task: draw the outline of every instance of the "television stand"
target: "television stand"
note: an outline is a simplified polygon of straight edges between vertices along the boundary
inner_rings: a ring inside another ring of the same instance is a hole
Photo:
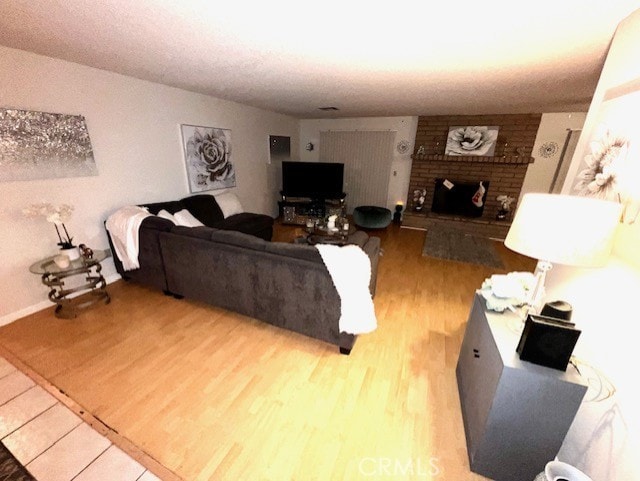
[[[282,199],[279,203],[279,214],[283,224],[305,225],[308,219],[323,219],[331,215],[346,216],[346,206],[345,202],[346,194],[336,198],[318,199],[291,197],[285,195],[281,193]]]

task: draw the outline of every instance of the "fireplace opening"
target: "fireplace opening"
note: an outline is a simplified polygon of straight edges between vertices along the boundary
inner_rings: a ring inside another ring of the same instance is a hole
[[[435,181],[435,187],[431,211],[435,213],[442,214],[456,215],[470,217],[478,217],[482,216],[490,182],[486,180],[471,183],[467,182],[459,182],[438,177]]]

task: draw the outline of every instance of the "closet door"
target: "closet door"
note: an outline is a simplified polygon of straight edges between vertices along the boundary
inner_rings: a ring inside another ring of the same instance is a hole
[[[352,213],[355,207],[363,205],[387,206],[388,189],[396,131],[323,131],[320,135],[320,161],[344,163],[345,167],[344,176],[344,189],[346,196],[347,212]]]

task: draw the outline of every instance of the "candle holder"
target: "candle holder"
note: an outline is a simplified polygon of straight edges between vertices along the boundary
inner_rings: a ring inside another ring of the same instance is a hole
[[[393,222],[397,224],[401,224],[402,216],[403,204],[399,203],[395,205],[395,211],[393,215]]]

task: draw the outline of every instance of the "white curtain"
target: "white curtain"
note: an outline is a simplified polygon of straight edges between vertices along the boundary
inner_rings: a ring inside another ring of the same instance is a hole
[[[344,190],[347,195],[346,200],[347,210],[350,214],[356,206],[369,205],[386,207],[387,203],[389,181],[396,131],[322,131],[320,135],[320,142],[319,161],[324,162],[333,162],[344,163]]]

